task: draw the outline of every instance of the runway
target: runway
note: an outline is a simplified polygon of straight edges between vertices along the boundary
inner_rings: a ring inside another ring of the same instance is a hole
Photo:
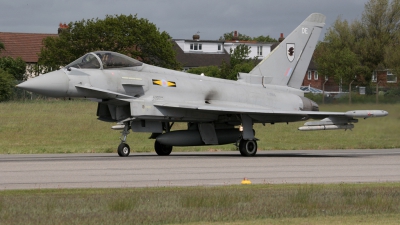
[[[0,190],[22,189],[57,188],[113,188],[136,187],[189,186],[207,186],[240,184],[241,180],[246,177],[254,184],[297,183],[329,183],[352,182],[400,182],[400,149],[376,149],[374,150],[313,150],[297,151],[259,151],[255,157],[243,157],[237,152],[174,152],[169,156],[158,156],[154,153],[132,153],[129,157],[121,158],[116,153],[110,154],[47,154],[25,155],[0,155]]]

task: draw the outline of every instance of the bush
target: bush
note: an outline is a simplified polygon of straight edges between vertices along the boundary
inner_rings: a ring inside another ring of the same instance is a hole
[[[12,96],[13,92],[12,90],[15,83],[14,78],[12,75],[1,69],[0,70],[0,102],[9,100]]]
[[[188,73],[197,74],[199,75],[203,73],[205,76],[212,77],[220,77],[220,69],[216,66],[208,66],[206,67],[202,67],[192,68],[187,71]]]
[[[15,59],[11,57],[3,57],[1,58],[0,59],[0,69],[2,69],[12,75],[15,79],[16,80],[21,80],[19,81],[26,80],[26,63],[19,57]]]

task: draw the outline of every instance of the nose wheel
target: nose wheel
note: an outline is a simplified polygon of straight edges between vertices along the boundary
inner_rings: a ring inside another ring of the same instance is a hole
[[[124,143],[121,143],[118,147],[118,155],[122,157],[126,157],[129,156],[130,152],[130,148],[128,144]]]

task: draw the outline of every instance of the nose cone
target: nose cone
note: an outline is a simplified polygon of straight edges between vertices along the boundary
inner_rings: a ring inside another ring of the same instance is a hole
[[[47,96],[54,97],[67,97],[67,93],[69,84],[69,80],[66,74],[62,70],[58,70],[28,80],[16,86],[19,88],[29,91]]]

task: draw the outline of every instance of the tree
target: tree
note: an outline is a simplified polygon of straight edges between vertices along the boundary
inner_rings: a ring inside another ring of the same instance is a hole
[[[256,64],[255,65],[254,61],[247,61],[239,64],[237,64],[231,68],[230,73],[229,79],[236,80],[239,72],[244,73],[248,73],[254,68]]]
[[[361,33],[363,40],[363,45],[368,47],[364,53],[368,54],[366,59],[372,66],[379,67],[387,67],[384,62],[385,54],[385,50],[388,48],[399,45],[397,37],[399,36],[400,28],[399,24],[400,22],[400,0],[392,0],[390,3],[389,0],[370,0],[365,6],[364,12],[362,16],[362,22],[363,28]],[[386,55],[388,58],[390,55]]]
[[[5,71],[0,68],[0,102],[9,100],[12,96],[12,88],[14,87],[15,83],[14,79],[12,75]]]
[[[224,41],[232,41],[234,36],[234,31],[230,32],[229,32],[222,34],[224,35],[220,37],[219,40]],[[238,33],[237,38],[238,36],[238,40],[243,41],[248,41],[253,39],[251,37],[244,34]]]
[[[236,80],[238,72],[248,73],[249,72],[255,67],[258,61],[257,62],[257,57],[251,58],[249,58],[249,54],[251,53],[250,47],[244,44],[239,44],[234,50],[230,48],[230,63],[222,66],[226,66],[222,70],[222,75],[221,73],[222,78],[233,80]]]
[[[15,59],[14,59],[11,57],[3,57],[1,58],[0,59],[0,69],[2,69],[13,76],[15,80],[21,81],[26,80],[26,63],[19,57]]]
[[[253,40],[260,42],[278,42],[277,40],[273,38],[268,35],[266,36],[261,36],[263,35],[256,37],[253,38]]]
[[[250,59],[248,58],[250,53],[251,53],[250,47],[244,44],[240,44],[233,50],[234,49],[230,49],[230,62],[231,68],[232,68],[238,64],[251,61],[257,59],[257,57]]]
[[[257,63],[257,57],[253,58],[247,58],[251,52],[249,46],[243,44],[239,44],[235,49],[236,50],[230,49],[230,63],[223,61],[219,69],[217,66],[202,67],[194,68],[187,71],[190,73],[199,74],[203,73],[207,76],[215,77],[225,79],[236,80],[238,72],[242,72],[247,73],[253,69]]]
[[[3,50],[5,50],[5,47],[3,43],[1,41],[0,44],[0,52]]]
[[[400,73],[400,43],[400,37],[396,37],[394,42],[390,45],[385,48],[385,50],[384,55],[385,53],[384,61],[385,65],[392,70],[393,74],[396,74],[398,77]]]
[[[397,68],[400,58],[400,54],[396,51],[400,50],[400,25],[400,0],[370,0],[365,6],[361,20],[356,20],[350,23],[338,17],[333,26],[329,28],[324,38],[324,42],[318,45],[315,52],[315,59],[318,69],[324,75],[333,77],[337,80],[340,73],[344,78],[343,83],[351,82],[353,76],[357,75],[361,75],[363,80],[367,83],[371,82],[372,72],[378,69]]]
[[[315,60],[319,73],[334,79],[336,83],[343,84],[349,84],[361,70],[361,65],[360,58],[351,49],[355,41],[355,37],[351,30],[347,21],[342,21],[339,17],[335,22],[332,27],[328,29],[324,41],[318,44],[315,53]]]
[[[204,67],[200,67],[192,68],[187,71],[189,73],[196,74],[201,75],[199,74],[204,74],[205,76],[214,77],[220,78],[220,68],[219,70],[218,66],[206,66]]]
[[[238,33],[238,40],[241,41],[249,41],[266,42],[277,42],[277,40],[273,38],[272,39],[269,35],[265,36],[261,35],[257,37],[253,37],[253,38],[249,36],[244,34]],[[220,37],[219,40],[224,41],[232,41],[234,36],[234,32],[232,31],[233,32],[229,32],[222,34],[224,35]]]
[[[72,22],[60,33],[58,37],[49,37],[43,40],[44,46],[39,55],[39,64],[44,65],[50,69],[47,70],[54,70],[69,63],[88,52],[99,50],[106,50],[113,51],[128,55],[149,64],[174,69],[180,68],[180,64],[176,61],[175,52],[172,47],[171,38],[167,31],[160,32],[157,27],[146,19],[141,18],[137,18],[137,15],[133,16],[119,15],[113,16],[107,15],[105,19],[91,19]]]

